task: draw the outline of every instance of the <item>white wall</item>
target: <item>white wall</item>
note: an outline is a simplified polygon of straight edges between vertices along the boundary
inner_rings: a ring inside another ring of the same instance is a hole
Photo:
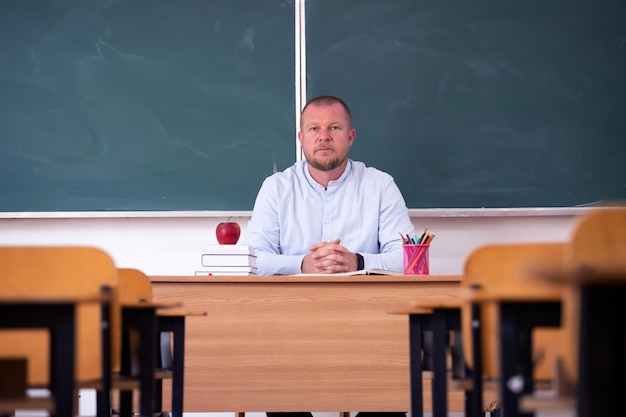
[[[102,248],[110,254],[118,266],[137,268],[151,275],[193,275],[200,265],[200,253],[202,244],[216,243],[214,230],[218,223],[225,220],[230,216],[221,213],[207,214],[181,213],[180,217],[175,214],[133,214],[134,217],[105,217],[116,215],[104,213],[71,218],[42,217],[0,218],[0,245],[90,245]],[[570,232],[573,216],[583,209],[559,209],[479,210],[410,210],[412,220],[418,232],[426,227],[437,232],[430,254],[431,274],[461,274],[465,257],[476,247],[487,243],[567,240]],[[233,213],[232,221],[237,221],[245,232],[250,212]]]

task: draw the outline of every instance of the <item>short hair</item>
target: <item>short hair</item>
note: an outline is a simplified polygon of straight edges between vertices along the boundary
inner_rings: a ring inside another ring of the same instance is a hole
[[[343,107],[349,119],[350,127],[352,127],[352,119],[351,112],[347,104],[341,99],[335,96],[327,95],[318,96],[311,99],[306,103],[301,112],[300,123],[301,124],[300,128],[302,129],[302,115],[309,105],[330,105],[338,103]]]

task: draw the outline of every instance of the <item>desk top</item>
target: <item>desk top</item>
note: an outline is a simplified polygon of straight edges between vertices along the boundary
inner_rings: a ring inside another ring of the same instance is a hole
[[[134,309],[138,310],[143,309],[162,309],[177,308],[183,306],[182,302],[176,301],[171,301],[169,302],[124,302],[120,303],[120,306],[125,309]]]
[[[549,289],[541,288],[536,290],[526,291],[514,291],[506,289],[490,290],[479,290],[471,293],[469,297],[469,301],[480,302],[535,302],[558,301],[562,301],[565,296],[563,289]]]
[[[209,314],[205,311],[201,311],[195,310],[196,311],[184,310],[160,310],[156,312],[158,317],[175,317],[173,318],[182,317],[193,316],[197,317],[202,316],[206,316]]]
[[[327,282],[357,283],[368,282],[400,282],[404,283],[409,282],[426,282],[430,283],[437,282],[459,282],[463,279],[461,275],[422,275],[418,276],[404,275],[395,275],[391,276],[383,275],[357,275],[353,276],[337,275],[327,274],[329,275],[304,275],[282,276],[151,276],[150,279],[153,283],[158,282],[177,283],[175,282],[196,283],[251,283],[274,282],[306,283]]]
[[[536,279],[543,279],[553,283],[569,285],[598,284],[603,284],[622,285],[626,284],[626,270],[622,265],[616,264],[614,265],[609,265],[602,269],[576,269],[570,268],[558,269],[542,269],[538,268],[532,272],[536,274],[531,278]]]
[[[7,305],[64,305],[86,303],[92,303],[109,301],[109,297],[103,296],[87,296],[83,297],[79,296],[32,296],[8,295],[0,295],[0,304]]]

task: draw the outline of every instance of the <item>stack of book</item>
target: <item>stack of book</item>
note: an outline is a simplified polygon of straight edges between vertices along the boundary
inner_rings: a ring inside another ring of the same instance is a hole
[[[201,269],[195,272],[195,276],[225,276],[248,275],[256,275],[257,269],[255,252],[253,247],[246,245],[203,245],[201,257]]]

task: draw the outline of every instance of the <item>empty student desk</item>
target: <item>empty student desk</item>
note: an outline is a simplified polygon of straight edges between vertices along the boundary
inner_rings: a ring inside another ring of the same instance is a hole
[[[0,297],[0,329],[34,329],[47,328],[50,333],[49,361],[50,365],[50,390],[53,398],[37,399],[26,399],[26,392],[20,402],[14,401],[8,402],[7,409],[0,400],[0,414],[11,413],[15,409],[8,404],[13,404],[18,408],[42,408],[51,411],[51,415],[68,416],[73,414],[75,374],[76,307],[82,303],[96,302],[101,300],[74,297],[60,298],[22,298]]]
[[[623,395],[626,389],[626,316],[623,311],[623,305],[626,298],[626,207],[598,209],[580,217],[576,223],[566,249],[562,270],[546,269],[543,273],[544,277],[566,285],[572,291],[574,299],[578,297],[579,304],[565,311],[564,318],[576,328],[569,343],[578,349],[578,362],[565,362],[569,377],[576,378],[577,386],[576,399],[577,415],[581,417],[623,414]]]

